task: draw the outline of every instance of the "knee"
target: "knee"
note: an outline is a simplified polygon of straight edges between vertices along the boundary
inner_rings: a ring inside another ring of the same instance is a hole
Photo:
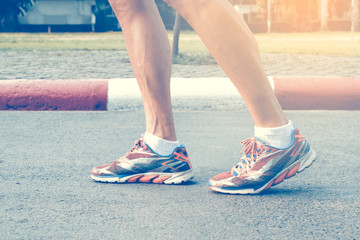
[[[146,6],[147,0],[109,0],[109,2],[119,21],[125,21],[129,20],[133,16],[139,14],[141,14],[141,12]]]
[[[120,0],[108,0],[110,4],[114,11],[122,11],[134,9],[136,6],[138,1]]]
[[[183,15],[185,15],[191,10],[195,10],[200,11],[208,5],[213,0],[162,0],[177,11]]]

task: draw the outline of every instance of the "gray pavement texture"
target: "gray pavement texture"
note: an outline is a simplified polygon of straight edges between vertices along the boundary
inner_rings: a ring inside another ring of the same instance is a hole
[[[89,176],[92,167],[112,161],[128,151],[144,127],[144,117],[141,111],[131,111],[113,112],[1,112],[0,125],[0,225],[1,239],[360,239],[360,163],[358,155],[360,134],[358,122],[360,117],[360,111],[292,111],[286,113],[309,140],[319,156],[311,168],[260,195],[250,196],[238,196],[213,193],[207,187],[207,180],[215,174],[229,170],[237,161],[240,155],[240,141],[252,135],[252,121],[248,112],[212,111],[175,111],[179,139],[187,146],[194,166],[196,177],[192,183],[177,186],[146,184],[104,184],[93,182]]]
[[[66,79],[107,78],[121,78],[134,77],[126,51],[70,51],[0,51],[0,79]],[[275,76],[327,76],[360,77],[360,57],[321,56],[294,54],[263,54],[262,57],[265,69],[268,75]],[[195,67],[192,65],[173,64],[173,77],[197,78],[198,77],[225,77],[224,73],[216,64],[208,65],[199,65]]]

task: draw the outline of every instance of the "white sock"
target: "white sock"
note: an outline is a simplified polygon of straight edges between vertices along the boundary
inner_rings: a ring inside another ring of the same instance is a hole
[[[144,140],[147,145],[156,153],[159,155],[163,156],[167,156],[173,153],[175,149],[176,148],[180,146],[180,145],[179,141],[169,141],[158,137],[154,135],[147,132],[145,132],[144,136]]]
[[[289,147],[292,141],[292,134],[295,127],[294,126],[290,120],[289,123],[286,125],[280,127],[270,128],[266,128],[254,127],[255,131],[255,136],[261,139],[266,142],[270,146],[283,149]]]

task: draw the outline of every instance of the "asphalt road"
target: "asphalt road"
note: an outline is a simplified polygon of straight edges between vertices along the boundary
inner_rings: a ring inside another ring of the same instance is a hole
[[[229,170],[237,162],[241,148],[240,141],[252,135],[252,122],[248,112],[214,111],[176,111],[175,115],[179,139],[187,146],[196,174],[194,181],[186,185],[175,186],[148,184],[103,184],[92,181],[89,175],[92,167],[113,161],[129,150],[134,142],[144,130],[144,118],[142,112],[113,112],[0,112],[0,239],[360,239],[360,208],[359,111],[305,111],[287,112],[290,119],[297,124],[319,155],[318,159],[311,168],[260,195],[250,196],[236,196],[213,193],[207,187],[207,180],[215,174]]]

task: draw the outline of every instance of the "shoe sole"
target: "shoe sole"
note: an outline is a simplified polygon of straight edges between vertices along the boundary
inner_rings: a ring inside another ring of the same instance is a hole
[[[110,183],[144,183],[167,184],[181,184],[189,181],[194,178],[194,174],[191,168],[190,170],[183,172],[171,173],[167,173],[159,172],[161,173],[154,172],[150,172],[138,174],[128,175],[106,176],[101,176],[91,175],[92,179],[99,182]]]
[[[303,171],[307,168],[311,166],[311,165],[316,159],[316,152],[312,150],[310,150],[306,155],[282,171],[269,181],[260,188],[255,190],[253,189],[238,189],[234,190],[219,188],[221,187],[214,187],[210,185],[209,188],[214,191],[229,194],[257,194],[263,191],[270,189],[271,187],[281,183],[282,182],[286,179],[290,178]]]

